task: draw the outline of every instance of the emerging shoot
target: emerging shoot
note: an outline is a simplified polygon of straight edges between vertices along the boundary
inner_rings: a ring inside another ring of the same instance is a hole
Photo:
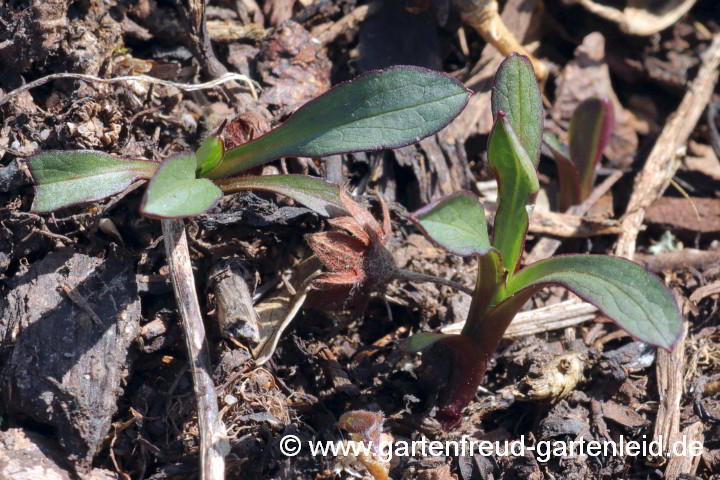
[[[494,124],[488,143],[489,162],[499,186],[497,213],[492,237],[488,236],[483,206],[470,192],[459,192],[439,200],[414,213],[411,218],[431,241],[452,253],[478,256],[479,262],[476,285],[465,326],[460,335],[421,333],[410,337],[408,347],[412,352],[427,349],[424,359],[431,363],[442,356],[455,364],[446,387],[439,399],[438,419],[448,428],[460,422],[462,410],[474,397],[489,360],[513,318],[534,294],[549,285],[563,286],[595,306],[632,336],[642,341],[670,350],[681,334],[683,319],[671,293],[659,278],[649,273],[641,266],[622,258],[600,255],[567,255],[547,259],[521,268],[520,264],[534,199],[539,187],[536,171],[541,145],[543,122],[541,97],[530,60],[515,53],[506,58],[496,74],[492,97]],[[600,134],[588,150],[597,157]]]

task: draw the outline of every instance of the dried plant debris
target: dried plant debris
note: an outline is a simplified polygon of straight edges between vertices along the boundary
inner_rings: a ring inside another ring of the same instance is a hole
[[[527,375],[509,390],[517,400],[531,401],[536,400],[558,400],[568,395],[585,379],[584,375],[587,359],[584,354],[574,353],[568,353],[555,357],[544,366],[533,365]]]
[[[382,227],[368,210],[351,198],[345,190],[341,194],[342,204],[351,215],[332,219],[327,221],[338,230],[307,235],[306,238],[310,247],[328,271],[317,276],[310,283],[312,290],[307,303],[318,308],[353,309],[356,315],[361,315],[367,306],[370,293],[380,291],[392,280],[395,269],[393,257],[385,246],[392,234],[388,208],[382,197],[377,196],[382,209],[383,219]]]
[[[309,33],[297,22],[287,21],[278,27],[262,44],[257,63],[257,70],[263,83],[267,86],[261,100],[266,105],[283,113],[289,113],[302,104],[316,97],[330,88],[330,62],[322,48],[312,41]]]
[[[87,256],[64,249],[50,254],[43,260],[32,265],[28,272],[9,281],[10,288],[0,320],[0,336],[5,357],[0,375],[7,408],[13,413],[22,414],[57,428],[59,442],[77,468],[86,469],[104,440],[130,365],[129,348],[139,331],[140,303],[135,282],[135,275],[127,258],[113,252],[105,259]]]
[[[354,473],[357,462],[363,466],[372,476],[376,480],[387,480],[390,468],[390,455],[383,454],[382,445],[388,445],[394,440],[391,435],[383,432],[384,422],[383,412],[355,411],[344,413],[337,422],[337,427],[350,432],[352,442],[361,443],[370,447],[370,454],[361,453],[360,455],[343,457],[339,459],[335,467],[338,472],[345,470]]]

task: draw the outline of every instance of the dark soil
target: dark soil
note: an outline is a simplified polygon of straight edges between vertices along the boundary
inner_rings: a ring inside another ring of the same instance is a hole
[[[106,84],[72,79],[55,80],[20,94],[0,107],[0,478],[61,478],[185,479],[198,477],[197,413],[185,348],[168,275],[159,222],[139,215],[142,187],[117,198],[40,215],[29,212],[34,191],[24,158],[42,150],[96,149],[123,156],[157,160],[194,147],[225,120],[246,113],[258,130],[275,123],[331,86],[366,71],[395,64],[412,64],[449,72],[483,97],[499,56],[471,29],[444,0],[400,0],[372,3],[369,15],[328,37],[327,28],[367,3],[363,0],[211,0],[206,11],[213,49],[222,68],[252,77],[263,89],[257,100],[240,84],[192,92],[139,82]],[[445,433],[435,419],[435,403],[449,372],[437,365],[430,373],[420,357],[403,353],[397,346],[413,332],[434,331],[465,318],[470,298],[447,287],[397,282],[371,297],[363,316],[305,308],[284,334],[270,362],[258,367],[251,354],[254,331],[218,323],[215,274],[231,261],[246,282],[259,310],[269,297],[286,293],[292,270],[311,253],[303,236],[330,228],[324,218],[279,196],[245,193],[225,197],[208,215],[186,220],[199,296],[209,338],[219,405],[231,447],[226,478],[348,478],[346,463],[332,457],[283,456],[279,440],[290,433],[306,441],[348,438],[335,424],[344,412],[360,409],[384,413],[385,431],[398,440],[520,439],[531,445],[543,440],[653,439],[659,405],[666,395],[657,365],[660,353],[627,337],[603,317],[561,329],[505,340],[489,365],[483,386],[458,427]],[[696,75],[703,52],[720,29],[720,8],[715,0],[700,0],[678,23],[651,37],[631,36],[582,8],[557,0],[508,0],[506,22],[527,43],[538,42],[537,56],[546,61],[552,74],[545,88],[547,129],[565,138],[570,114],[581,100],[593,95],[615,96],[617,126],[600,174],[624,170],[605,206],[619,219],[654,141]],[[668,281],[688,321],[681,373],[682,399],[675,411],[676,432],[696,428],[705,447],[683,478],[720,478],[720,288],[712,288],[720,279],[720,213],[719,118],[716,107],[700,120],[687,146],[687,157],[674,179],[696,201],[699,218],[673,187],[648,212],[637,246],[637,258],[657,257],[654,270]],[[53,73],[74,72],[104,77],[143,74],[182,83],[200,83],[214,75],[187,34],[183,2],[156,0],[45,1],[9,0],[0,3],[0,97],[27,83]],[[486,161],[489,105],[480,99],[445,130],[407,148],[329,159],[285,159],[265,167],[264,173],[304,173],[349,182],[379,218],[380,206],[370,193],[377,192],[389,203],[394,235],[388,245],[397,266],[473,285],[477,262],[449,255],[434,247],[407,221],[407,213],[435,198],[463,188],[483,194],[492,176]],[[416,456],[393,459],[390,478],[447,480],[625,478],[676,478],[666,459],[640,455],[553,458],[545,464],[536,451],[517,457]],[[539,398],[531,387],[566,353],[583,358],[579,384],[562,398]],[[612,253],[615,235],[563,240],[560,253]],[[557,183],[554,162],[543,157],[540,167],[542,194],[537,208],[552,208]],[[527,309],[558,303],[570,297],[564,290],[547,289]],[[15,477],[7,469],[19,464],[44,467],[66,477],[38,473]],[[671,256],[685,246],[708,254],[700,264]],[[219,31],[222,25],[236,27],[230,35]],[[540,236],[530,234],[528,252]]]

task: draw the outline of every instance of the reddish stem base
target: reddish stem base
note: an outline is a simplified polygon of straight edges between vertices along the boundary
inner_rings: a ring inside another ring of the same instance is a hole
[[[459,424],[462,418],[462,411],[474,397],[483,378],[487,365],[488,356],[481,352],[478,346],[468,337],[460,335],[454,335],[440,340],[433,344],[428,354],[429,359],[433,359],[437,355],[444,357],[450,362],[450,375],[443,393],[439,398],[439,408],[436,418],[442,423],[444,430],[450,430]]]

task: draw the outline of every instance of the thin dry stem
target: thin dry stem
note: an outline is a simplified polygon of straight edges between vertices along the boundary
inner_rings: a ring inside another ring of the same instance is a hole
[[[56,73],[38,79],[9,92],[0,98],[0,106],[1,106],[24,92],[52,81],[60,79],[76,79],[91,82],[108,84],[131,81],[144,82],[177,88],[183,91],[195,91],[215,88],[229,82],[237,80],[246,84],[254,99],[257,99],[257,91],[259,87],[254,81],[247,76],[235,73],[227,73],[216,79],[204,83],[196,84],[186,84],[168,81],[145,75],[136,75],[122,76],[108,79],[86,74],[70,73]]]
[[[212,371],[205,331],[197,296],[183,220],[176,219],[162,220],[163,237],[174,292],[184,332],[189,358],[189,362],[197,404],[200,439],[201,480],[222,480],[224,476],[224,456],[229,448],[225,439],[225,428],[219,417],[216,392],[212,377]]]

